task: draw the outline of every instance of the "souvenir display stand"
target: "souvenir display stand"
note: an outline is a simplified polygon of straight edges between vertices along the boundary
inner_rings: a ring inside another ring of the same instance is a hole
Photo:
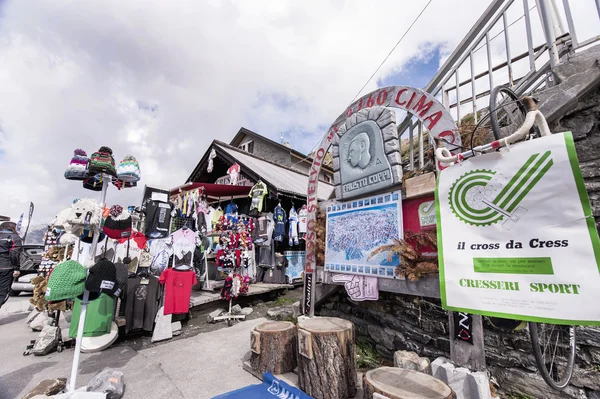
[[[232,306],[233,298],[230,299],[229,300],[229,309],[227,313],[219,316],[215,317],[214,318],[215,321],[226,320],[229,327],[230,325],[231,327],[233,319],[234,320],[245,320],[245,314],[237,315],[232,314]]]
[[[87,307],[89,299],[89,291],[86,289],[83,294],[80,316],[77,332],[74,357],[69,384],[69,391],[74,392],[76,388],[76,382],[80,358],[82,341],[86,317]],[[95,258],[96,250],[100,234],[100,225],[90,226],[90,228],[94,230],[89,262],[93,265]],[[102,207],[106,206],[106,197],[109,179],[107,175],[103,180],[100,201]]]

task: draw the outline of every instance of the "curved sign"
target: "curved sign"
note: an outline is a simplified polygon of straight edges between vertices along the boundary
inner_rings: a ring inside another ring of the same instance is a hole
[[[308,219],[306,239],[306,252],[305,275],[316,272],[316,234],[315,229],[318,200],[317,194],[320,170],[326,153],[334,140],[341,140],[343,134],[355,126],[360,114],[364,115],[365,111],[360,111],[377,107],[385,107],[402,109],[412,114],[422,122],[424,127],[429,133],[430,141],[434,145],[435,139],[443,139],[450,151],[457,150],[461,143],[460,135],[457,127],[451,115],[437,99],[428,93],[416,88],[405,86],[391,86],[376,90],[360,98],[335,120],[322,140],[315,153],[312,166],[309,172],[309,179],[307,195],[308,209]],[[310,298],[304,298],[304,310],[312,316],[314,312],[314,285],[316,281],[313,277],[310,283]],[[438,169],[443,169],[449,165],[437,164]],[[349,123],[350,129],[345,125]]]

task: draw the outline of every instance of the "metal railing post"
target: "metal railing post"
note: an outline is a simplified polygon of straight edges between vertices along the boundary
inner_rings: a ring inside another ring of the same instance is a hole
[[[414,128],[411,119],[411,121],[409,125],[409,167],[411,171],[414,171],[415,167],[414,162]]]
[[[548,48],[550,59],[551,68],[553,69],[559,62],[558,52],[556,46],[555,42],[556,40],[552,24],[552,18],[550,13],[551,11],[548,5],[547,0],[536,0],[541,17],[542,21],[542,25],[544,32],[545,37]]]
[[[475,124],[478,123],[477,111],[476,98],[475,75],[474,70],[474,63],[473,59],[472,52],[469,54],[471,73],[471,78],[472,100],[472,110]]]
[[[489,30],[488,30],[485,35],[486,45],[488,68],[489,86],[490,94],[494,87],[493,82],[493,76],[491,51],[490,47]]]
[[[456,94],[457,114],[457,124],[460,125],[461,118],[460,105],[460,92],[459,94],[460,87],[459,72],[459,68],[457,68],[455,72],[456,90]]]
[[[421,121],[419,121],[418,124],[418,130],[419,150],[419,169],[423,169],[424,165],[424,153],[423,132],[423,127]]]
[[[578,42],[576,34],[576,30],[574,25],[571,11],[570,7],[569,0],[563,0],[563,4],[565,12],[567,23],[569,30],[569,32],[573,46],[574,50],[578,48]]]
[[[510,44],[508,30],[508,24],[506,15],[506,11],[502,14],[504,33],[506,49],[507,68],[508,70],[509,84],[512,89],[513,86],[513,78],[511,58]]]
[[[531,72],[535,70],[535,57],[533,48],[534,48],[532,36],[532,31],[530,15],[528,3],[528,0],[523,0],[524,13],[525,19],[527,40],[529,57],[530,68]]]

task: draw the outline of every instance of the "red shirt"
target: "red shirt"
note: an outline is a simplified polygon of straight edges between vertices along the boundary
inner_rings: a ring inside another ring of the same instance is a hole
[[[164,314],[183,314],[188,312],[189,308],[192,286],[196,285],[197,283],[196,275],[194,271],[177,271],[167,267],[160,276],[159,282],[165,285]]]

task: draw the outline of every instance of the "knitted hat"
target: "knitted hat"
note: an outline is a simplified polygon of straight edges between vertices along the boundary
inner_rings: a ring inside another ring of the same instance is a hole
[[[47,301],[58,301],[73,298],[83,293],[85,288],[86,270],[81,264],[73,260],[67,260],[57,265],[52,272],[49,278],[45,296]]]
[[[105,220],[103,228],[103,232],[110,238],[117,239],[125,238],[131,236],[132,228],[132,218],[130,214],[119,205],[113,205],[110,209],[110,214]]]
[[[117,282],[118,287],[116,291],[115,292],[115,296],[119,296],[122,291],[126,286],[128,281],[128,276],[129,274],[128,269],[126,265],[120,262],[116,262],[118,263],[115,263]]]
[[[119,288],[117,280],[117,269],[113,263],[105,259],[100,259],[93,267],[89,269],[89,275],[85,283],[85,289],[91,292],[104,293],[110,296],[115,296],[115,293]]]
[[[97,152],[93,153],[90,159],[89,168],[89,174],[94,175],[100,173],[104,173],[112,176],[116,176],[115,162],[113,157],[112,150],[108,147],[102,146]]]
[[[125,182],[138,182],[141,178],[141,174],[139,164],[135,157],[131,155],[126,155],[124,159],[120,163],[117,169],[117,178]]]
[[[95,174],[97,175],[92,175],[88,177],[83,180],[83,187],[90,190],[95,191],[101,191],[102,189],[102,176],[99,174]]]
[[[68,167],[67,168],[64,174],[65,178],[71,180],[84,180],[88,174],[87,169],[87,165],[89,160],[85,151],[81,149],[76,149]]]

